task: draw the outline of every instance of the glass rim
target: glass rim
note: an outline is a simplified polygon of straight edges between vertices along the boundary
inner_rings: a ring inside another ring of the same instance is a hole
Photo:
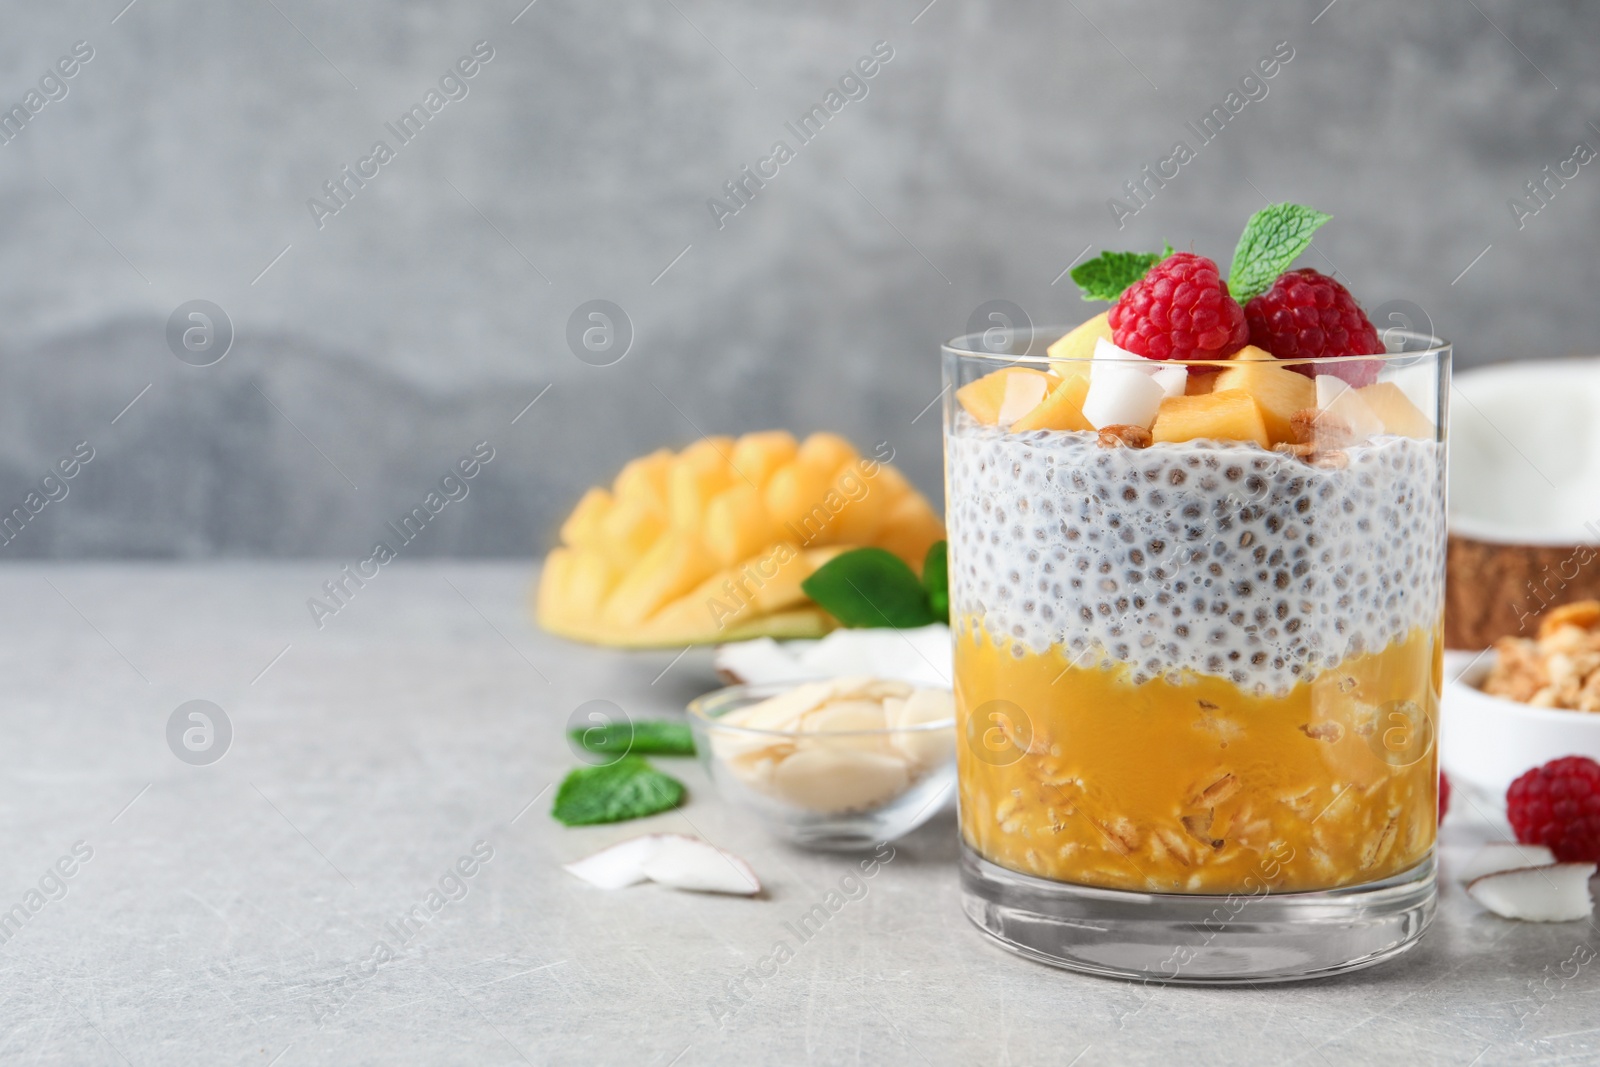
[[[941,343],[943,355],[993,364],[998,367],[1021,366],[1048,370],[1052,365],[1093,363],[1093,357],[1050,357],[1044,349],[1079,325],[1046,325],[1006,328],[1007,332],[1023,340],[1021,353],[997,352],[983,345],[982,340],[990,334],[990,330],[964,333]],[[1390,350],[1380,354],[1287,358],[1274,360],[1281,365],[1336,365],[1378,361],[1387,365],[1406,366],[1452,353],[1452,342],[1431,333],[1392,328],[1379,333]],[[1129,360],[1100,361],[1116,363],[1138,363],[1157,362],[1166,365],[1219,370],[1236,363],[1232,360],[1150,360],[1136,356]]]
[[[745,735],[788,739],[811,738],[885,737],[894,735],[928,733],[955,729],[955,717],[915,725],[850,731],[820,731],[769,729],[721,723],[720,716],[736,709],[741,701],[757,701],[767,699],[805,684],[828,679],[810,679],[787,682],[748,683],[729,686],[705,694],[689,702],[686,709],[691,721],[710,729]]]

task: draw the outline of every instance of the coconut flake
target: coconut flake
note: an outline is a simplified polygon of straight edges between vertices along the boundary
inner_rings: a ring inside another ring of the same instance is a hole
[[[836,694],[837,680],[823,680],[805,683],[761,701],[729,712],[718,720],[722,724],[766,731],[789,731],[797,728],[802,718],[831,700]],[[757,739],[758,745],[767,743]]]
[[[1082,408],[1084,416],[1097,430],[1112,425],[1132,425],[1148,428],[1153,421],[1166,394],[1161,384],[1144,370],[1124,365],[1110,365],[1094,374]]]
[[[607,847],[583,859],[564,865],[564,869],[595,886],[607,890],[627,887],[648,880],[648,876],[644,873],[644,862],[656,851],[663,834],[650,834],[632,838]]]
[[[1050,380],[1040,373],[1011,373],[1006,376],[1004,396],[997,417],[1001,425],[1008,426],[1030,412],[1042,402],[1048,390]]]
[[[744,860],[701,839],[684,835],[660,835],[662,839],[644,863],[643,871],[650,880],[681,890],[739,895],[754,895],[760,892],[761,886],[753,870]]]
[[[1116,345],[1108,339],[1098,338],[1096,342],[1089,369],[1091,382],[1105,372],[1120,368],[1127,369],[1134,368],[1145,370],[1150,361],[1139,355]]]
[[[1504,918],[1548,922],[1586,919],[1591,913],[1593,905],[1588,882],[1596,870],[1593,863],[1559,863],[1550,865],[1502,871],[1478,878],[1467,886],[1467,894],[1485,908]]]
[[[1557,862],[1553,852],[1547,846],[1522,844],[1511,842],[1493,842],[1484,846],[1465,863],[1458,876],[1459,882],[1468,883],[1485,876],[1509,870],[1553,865]]]
[[[891,737],[891,743],[910,759],[917,768],[932,768],[949,757],[954,747],[954,730],[910,729],[954,720],[955,713],[953,694],[948,690],[918,689],[903,701],[885,702],[887,725],[897,730]]]
[[[713,653],[713,667],[729,684],[761,684],[779,682],[801,681],[813,677],[786,647],[769,636],[750,640],[719,645]]]
[[[753,895],[760,891],[760,883],[750,866],[737,856],[690,835],[658,834],[643,835],[620,842],[564,867],[569,872],[602,889],[619,889],[649,880],[674,888],[692,891]]]
[[[912,629],[837,629],[821,639],[779,642],[767,637],[721,645],[714,651],[713,664],[718,673],[731,684],[770,684],[808,681],[854,675],[868,675],[905,681],[920,686],[949,687],[953,671],[951,634],[947,625],[936,624]]]
[[[1097,341],[1092,361],[1089,368],[1091,383],[1108,372],[1114,373],[1119,370],[1136,370],[1149,376],[1162,386],[1165,396],[1172,397],[1185,395],[1189,370],[1186,366],[1146,358],[1118,346],[1102,337]]]
[[[775,791],[790,803],[807,810],[827,814],[867,810],[882,804],[904,792],[910,780],[907,762],[904,757],[833,742],[797,750],[774,766],[772,780]]]
[[[1180,397],[1186,394],[1189,369],[1181,364],[1165,364],[1150,372],[1152,379],[1161,385],[1166,397]]]
[[[949,628],[941,623],[913,629],[839,629],[814,642],[790,642],[791,649],[798,647],[797,662],[814,677],[835,677],[865,674],[927,686],[949,687],[953,671],[953,651]]]

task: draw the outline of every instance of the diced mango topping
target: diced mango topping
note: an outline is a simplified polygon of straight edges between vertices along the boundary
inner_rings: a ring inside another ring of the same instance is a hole
[[[1042,429],[1072,431],[1085,431],[1093,429],[1083,413],[1083,403],[1088,392],[1090,381],[1087,374],[1072,374],[1055,386],[1038,406],[1011,425],[1011,431],[1016,432]]]
[[[1081,324],[1049,346],[1046,355],[1052,360],[1068,361],[1089,360],[1093,357],[1097,341],[1103,339],[1109,342],[1113,340],[1112,330],[1108,322],[1108,312],[1104,312]],[[1066,364],[1058,364],[1053,370],[1064,377],[1073,372]]]
[[[956,398],[969,415],[984,425],[1002,425],[1002,411],[1014,418],[1020,418],[1027,413],[1027,407],[1015,413],[1007,410],[1009,399],[1011,407],[1017,407],[1017,398],[1025,392],[1037,392],[1036,404],[1044,400],[1055,380],[1043,372],[1031,369],[1007,367],[991,373],[956,390]]]
[[[1316,406],[1316,391],[1312,379],[1270,361],[1262,361],[1252,358],[1229,366],[1216,375],[1215,391],[1242,391],[1254,399],[1266,427],[1271,444],[1296,441],[1290,423],[1294,413]]]
[[[1314,379],[1285,366],[1265,349],[1249,344],[1211,371],[1189,370],[1182,396],[1164,399],[1151,429],[1154,443],[1206,439],[1254,442],[1264,448],[1302,443],[1293,421],[1297,414],[1322,409],[1346,423],[1356,440],[1377,432],[1427,439],[1435,437],[1434,423],[1394,383],[1384,381],[1355,390],[1330,376],[1320,390]],[[957,389],[956,398],[968,415],[984,425],[1007,427],[1012,432],[1040,431],[1087,432],[1095,429],[1083,411],[1090,389],[1090,370],[1097,343],[1112,337],[1105,313],[1090,319],[1054,342],[1047,351],[1053,362],[1049,373],[1026,367],[1004,367]]]
[[[1151,430],[1153,442],[1178,442],[1197,439],[1252,441],[1264,448],[1270,447],[1270,440],[1262,413],[1255,400],[1249,393],[1236,390],[1219,389],[1211,393],[1194,396],[1169,397],[1163,400]]]
[[[1356,390],[1358,394],[1372,413],[1382,422],[1386,433],[1432,440],[1435,435],[1435,424],[1418,408],[1406,396],[1399,386],[1392,382],[1379,382]]]

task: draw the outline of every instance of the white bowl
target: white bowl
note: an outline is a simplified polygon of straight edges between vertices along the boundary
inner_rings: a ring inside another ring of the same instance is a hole
[[[1440,730],[1440,763],[1452,784],[1476,793],[1479,804],[1486,801],[1503,810],[1508,786],[1524,772],[1562,756],[1581,755],[1600,760],[1600,714],[1538,707],[1486,694],[1478,686],[1494,665],[1494,651],[1481,654],[1447,653]]]

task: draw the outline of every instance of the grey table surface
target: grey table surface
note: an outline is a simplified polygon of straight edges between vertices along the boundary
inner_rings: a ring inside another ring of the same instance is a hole
[[[552,787],[574,762],[561,737],[568,714],[585,700],[609,699],[634,715],[670,715],[715,683],[706,652],[627,654],[570,645],[537,633],[524,611],[533,567],[504,564],[407,564],[391,564],[317,630],[305,605],[339,564],[21,565],[0,569],[7,738],[0,750],[0,912],[20,904],[26,917],[0,946],[0,1062],[84,1064],[798,1064],[1467,1064],[1595,1062],[1599,977],[1592,924],[1510,924],[1479,911],[1449,879],[1451,864],[1496,828],[1458,813],[1446,822],[1441,914],[1417,949],[1382,968],[1322,982],[1265,988],[1164,988],[1081,977],[1014,958],[981,939],[959,910],[953,818],[946,814],[897,844],[893,859],[807,942],[785,926],[816,905],[856,861],[782,847],[713,796],[692,760],[667,761],[692,792],[686,808],[635,824],[567,830],[548,817]],[[697,833],[746,857],[765,880],[765,896],[749,900],[680,893],[648,885],[607,894],[568,876],[559,864],[646,829]],[[233,728],[226,755],[208,766],[180,762],[166,741],[172,711],[193,698],[216,702]],[[795,955],[735,1004],[729,986],[785,938]],[[475,848],[493,856],[456,884],[444,877]],[[394,924],[420,903],[425,917],[403,941]],[[431,912],[425,902],[443,880],[447,903]]]

